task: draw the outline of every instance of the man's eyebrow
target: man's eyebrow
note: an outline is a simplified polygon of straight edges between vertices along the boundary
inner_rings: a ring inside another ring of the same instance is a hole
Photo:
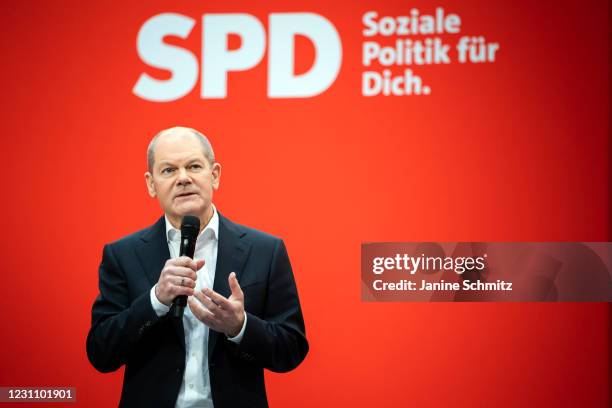
[[[162,160],[157,163],[161,166],[162,165],[172,165],[174,164],[170,161],[166,160]]]

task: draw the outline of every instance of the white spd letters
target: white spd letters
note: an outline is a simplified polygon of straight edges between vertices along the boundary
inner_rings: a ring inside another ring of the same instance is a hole
[[[312,13],[273,13],[269,15],[268,52],[268,78],[267,93],[269,98],[299,98],[316,96],[329,88],[336,78],[341,64],[342,52],[340,37],[332,23],[322,16]],[[226,14],[206,14],[202,15],[201,85],[200,96],[205,99],[218,99],[227,97],[228,73],[248,70],[256,66],[262,61],[266,48],[266,34],[263,24],[253,15],[241,13]],[[140,29],[137,39],[137,52],[142,61],[150,66],[170,71],[171,78],[160,80],[142,72],[133,89],[133,93],[143,99],[158,102],[167,102],[182,98],[193,90],[197,82],[200,67],[198,59],[190,50],[162,42],[167,35],[186,39],[195,26],[195,19],[175,13],[163,13],[151,17]],[[315,50],[314,63],[308,71],[299,75],[294,75],[294,40],[296,35],[302,35],[313,43]],[[227,45],[230,33],[240,37],[240,48],[230,50]]]
[[[142,61],[151,66],[171,71],[172,75],[169,80],[158,80],[143,72],[133,88],[133,93],[144,99],[157,102],[171,101],[183,97],[193,89],[198,77],[198,62],[196,56],[188,50],[163,43],[163,37],[171,35],[186,39],[195,25],[195,20],[179,14],[167,13],[153,16],[141,27],[137,41],[137,50]]]
[[[203,25],[205,32],[203,36],[202,87],[201,94],[202,98],[225,98],[227,93],[227,72],[232,71],[243,71],[254,67],[261,61],[265,50],[265,34],[264,27],[258,19],[248,14],[209,14],[202,17]],[[239,35],[241,42],[240,48],[231,51],[227,49],[228,37],[231,33]]]
[[[291,98],[316,96],[326,90],[334,81],[338,73],[342,57],[341,43],[339,35],[332,24],[322,16],[311,13],[278,13],[270,15],[270,43],[268,85],[268,96],[274,98]],[[294,39],[297,34],[310,38],[315,47],[315,62],[309,71],[299,76],[294,76]]]

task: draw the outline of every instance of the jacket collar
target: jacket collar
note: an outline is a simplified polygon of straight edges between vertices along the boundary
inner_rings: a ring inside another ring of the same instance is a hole
[[[242,273],[251,248],[251,243],[247,238],[247,234],[245,229],[224,217],[219,213],[219,236],[217,260],[213,290],[227,298],[231,295],[228,279],[231,272],[235,272],[238,280],[240,282]],[[209,361],[211,361],[213,351],[219,337],[224,335],[213,330],[209,331],[209,345],[208,349]]]

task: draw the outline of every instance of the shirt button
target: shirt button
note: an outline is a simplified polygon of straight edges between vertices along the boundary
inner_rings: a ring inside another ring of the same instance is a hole
[[[195,357],[196,355],[196,354],[194,351],[191,355],[193,356],[191,357]]]
[[[192,389],[193,389],[193,384],[189,384],[189,388]]]

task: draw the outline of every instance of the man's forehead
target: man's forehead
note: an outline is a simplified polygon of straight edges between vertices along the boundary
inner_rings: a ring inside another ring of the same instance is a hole
[[[201,144],[190,145],[170,146],[164,149],[161,145],[155,152],[155,162],[161,163],[167,161],[181,161],[206,160]]]
[[[182,141],[174,140],[169,143],[160,143],[156,146],[155,153],[155,162],[160,164],[168,162],[185,162],[197,160],[203,161],[206,159],[204,153],[201,143],[196,139],[193,140],[187,139]]]
[[[194,129],[188,128],[175,127],[163,131],[158,134],[149,145],[148,154],[148,161],[150,170],[156,167],[161,163],[169,161],[173,163],[183,165],[186,161],[201,160],[207,163],[214,162],[214,157],[210,146],[205,138]]]
[[[206,159],[203,154],[186,153],[184,154],[176,153],[178,154],[169,154],[159,158],[160,159],[155,162],[159,164],[178,163],[187,163],[197,161],[205,161]]]

